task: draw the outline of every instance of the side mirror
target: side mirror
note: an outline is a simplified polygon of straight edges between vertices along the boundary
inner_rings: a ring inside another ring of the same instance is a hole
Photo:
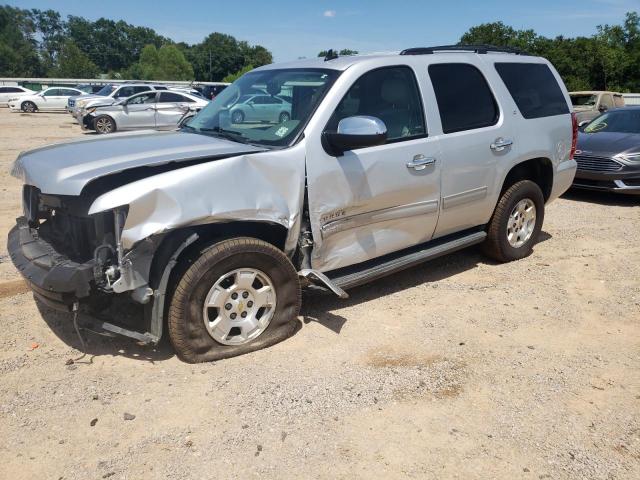
[[[387,129],[383,121],[375,117],[367,116],[353,116],[342,119],[338,125],[337,132],[331,132],[325,131],[323,134],[323,143],[328,153],[337,156],[342,156],[345,151],[362,148],[380,145],[385,143],[387,139]]]

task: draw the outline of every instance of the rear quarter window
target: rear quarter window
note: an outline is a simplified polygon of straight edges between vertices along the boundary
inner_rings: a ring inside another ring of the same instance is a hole
[[[532,119],[569,113],[569,108],[561,89],[553,74],[547,65],[530,63],[496,63],[495,68],[508,89],[518,108],[525,119]]]

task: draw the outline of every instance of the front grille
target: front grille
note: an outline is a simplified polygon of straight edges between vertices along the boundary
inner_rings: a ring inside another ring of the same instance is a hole
[[[68,99],[68,106],[70,107],[74,107],[75,105],[75,100],[71,99]]]
[[[604,157],[581,155],[575,155],[574,158],[578,165],[579,170],[591,171],[610,172],[617,171],[623,168],[621,164],[610,158]]]

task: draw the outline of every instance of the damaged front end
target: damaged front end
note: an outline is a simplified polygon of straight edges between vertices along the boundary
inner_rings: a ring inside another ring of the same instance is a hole
[[[16,225],[8,235],[8,248],[12,260],[42,302],[56,309],[70,311],[76,301],[91,298],[98,299],[106,293],[127,291],[140,280],[123,254],[120,237],[127,212],[125,208],[88,215],[88,204],[81,197],[61,196],[43,194],[35,187],[26,184],[23,188],[24,216],[17,219]],[[142,304],[145,291],[137,291],[138,298]]]

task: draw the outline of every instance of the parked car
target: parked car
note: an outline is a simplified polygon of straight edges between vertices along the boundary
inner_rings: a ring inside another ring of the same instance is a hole
[[[86,130],[94,130],[98,133],[103,134],[126,130],[147,129],[174,129],[178,127],[181,120],[194,115],[210,102],[206,99],[186,93],[174,91],[151,91],[134,95],[113,105],[93,107],[89,108],[82,120],[82,128]]]
[[[13,111],[21,111],[31,113],[41,110],[56,111],[61,111],[65,110],[69,97],[74,96],[84,96],[86,92],[70,87],[51,87],[37,93],[21,96],[17,98],[9,100],[9,108]]]
[[[579,92],[570,92],[571,101],[573,106],[573,110],[576,114],[578,123],[585,121],[591,120],[607,110],[621,107],[625,105],[623,96],[619,93],[606,91],[581,91]]]
[[[578,167],[573,186],[578,188],[589,189],[631,194],[640,194],[640,106],[628,106],[625,108],[610,110],[588,123],[579,134],[577,148],[575,157]]]
[[[99,92],[103,89],[105,85],[99,84],[79,84],[74,87],[84,92],[91,95],[93,94],[97,94]]]
[[[126,83],[118,85],[107,85],[95,95],[86,95],[81,98],[69,98],[67,108],[70,114],[81,124],[82,119],[86,114],[86,110],[93,107],[111,105],[121,100],[141,92],[160,90],[168,90],[166,86],[147,84],[136,84]]]
[[[166,320],[169,336],[179,357],[189,362],[210,361],[253,351],[283,340],[296,329],[302,287],[314,285],[346,298],[345,290],[467,246],[482,244],[487,255],[501,262],[522,259],[531,253],[543,224],[545,207],[572,184],[577,164],[572,158],[578,131],[568,93],[555,69],[546,59],[494,47],[456,46],[410,49],[398,54],[322,58],[259,67],[230,85],[182,129],[169,132],[132,132],[36,149],[19,155],[11,172],[23,182],[23,215],[8,235],[9,255],[40,302],[69,311],[123,294],[148,307],[138,330],[117,330],[140,340],[158,342]],[[235,124],[231,111],[245,94],[263,89],[272,97],[288,91],[292,100],[290,118],[273,125],[273,112],[265,110],[262,123]]]
[[[201,84],[196,86],[195,88],[198,89],[205,98],[212,100],[224,90],[229,84],[227,83],[212,83],[208,84]]]
[[[36,94],[38,92],[19,86],[0,86],[0,106],[8,106],[8,102],[12,99],[16,99],[23,96]]]
[[[233,107],[231,110],[231,118],[233,123],[238,124],[255,121],[259,122],[278,123],[283,123],[287,121],[291,118],[291,103],[278,96],[272,96],[265,93],[260,95],[243,95]]]

